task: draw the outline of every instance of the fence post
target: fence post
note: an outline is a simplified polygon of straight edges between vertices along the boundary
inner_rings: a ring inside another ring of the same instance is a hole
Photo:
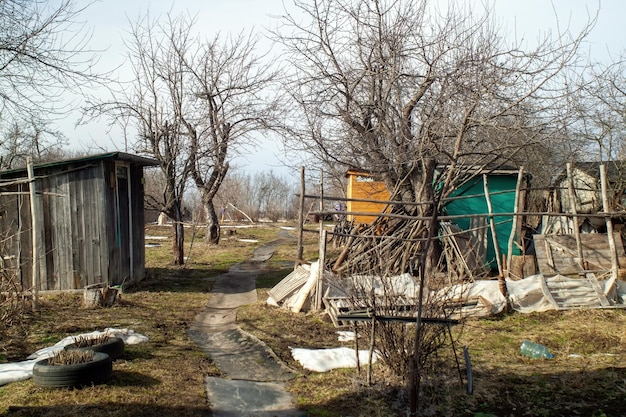
[[[38,293],[40,280],[40,245],[42,244],[41,237],[41,225],[39,220],[39,216],[44,214],[37,208],[40,207],[39,200],[40,196],[37,195],[36,186],[36,181],[34,177],[34,170],[32,161],[29,157],[27,160],[27,170],[29,183],[30,195],[31,222],[32,244],[32,278],[33,294],[32,307],[33,311],[37,311],[39,308],[39,297]]]
[[[298,232],[297,251],[295,264],[294,269],[298,266],[303,257],[303,236],[304,214],[305,188],[305,169],[303,165],[300,169],[300,190],[299,203],[298,226]]]

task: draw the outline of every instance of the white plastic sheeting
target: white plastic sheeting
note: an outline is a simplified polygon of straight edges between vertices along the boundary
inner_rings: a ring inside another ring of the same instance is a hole
[[[146,342],[148,337],[135,332],[129,329],[108,328],[103,331],[96,331],[73,336],[69,336],[61,340],[52,346],[41,349],[29,356],[26,361],[12,363],[0,364],[0,386],[13,382],[19,381],[31,378],[34,365],[37,361],[51,357],[57,352],[61,350],[67,345],[74,343],[74,338],[78,337],[89,338],[95,338],[103,334],[107,334],[112,337],[118,337],[122,339],[125,344],[136,344]]]
[[[356,368],[356,355],[354,349],[346,347],[339,348],[319,349],[313,349],[291,348],[292,357],[301,364],[303,368],[317,372],[326,372],[333,369],[342,368]],[[368,364],[369,350],[359,350],[359,363],[364,364]],[[377,361],[378,357],[375,351],[373,354],[372,363]]]
[[[514,310],[522,313],[541,312],[551,310],[555,310],[560,308],[551,295],[547,292],[545,282],[552,279],[567,283],[573,295],[578,284],[582,287],[586,282],[581,279],[570,278],[559,275],[547,278],[540,274],[531,276],[518,281],[507,280],[506,283],[510,305]],[[616,305],[625,305],[626,301],[626,282],[619,280],[607,279],[609,280],[598,280],[598,283],[606,296],[614,300]]]

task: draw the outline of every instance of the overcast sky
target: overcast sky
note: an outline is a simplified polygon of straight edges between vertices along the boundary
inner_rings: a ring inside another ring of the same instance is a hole
[[[236,33],[253,28],[260,29],[276,25],[276,17],[284,12],[283,0],[102,0],[90,6],[83,16],[88,27],[93,29],[92,48],[97,49],[107,49],[100,62],[106,68],[114,68],[123,63],[125,53],[122,40],[129,28],[129,20],[134,22],[149,10],[151,17],[165,16],[169,11],[175,16],[185,12],[198,17],[196,28],[209,39],[219,31]],[[586,47],[593,60],[609,60],[611,56],[617,58],[626,48],[626,26],[623,22],[626,11],[626,1],[619,0],[586,1],[578,0],[495,0],[495,13],[507,34],[531,43],[542,33],[556,30],[557,23],[562,30],[569,26],[574,33],[599,9],[598,22]],[[102,125],[92,124],[74,129],[71,118],[67,118],[67,127],[62,128],[73,147],[89,148],[96,144],[107,150],[123,150],[123,141],[118,133],[106,134]],[[266,143],[261,150],[236,161],[240,168],[249,172],[273,169],[280,170],[281,161],[276,156],[278,148]],[[483,0],[455,0],[482,9]],[[288,8],[291,0],[284,0]]]

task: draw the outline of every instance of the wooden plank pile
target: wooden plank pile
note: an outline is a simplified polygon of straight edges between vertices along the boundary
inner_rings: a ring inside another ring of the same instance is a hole
[[[459,226],[450,222],[441,222],[441,242],[447,266],[447,270],[451,281],[471,280],[483,278],[488,275],[489,272],[485,266],[485,246],[472,234],[466,231],[461,230]]]
[[[325,285],[318,285],[321,278],[322,284],[330,278],[330,273],[325,270],[323,276],[319,273],[318,262],[315,262],[310,265],[299,265],[288,275],[269,291],[268,304],[280,306],[288,309],[296,313],[301,311],[310,309],[317,297],[322,298],[322,294],[318,294],[318,291],[324,291]]]

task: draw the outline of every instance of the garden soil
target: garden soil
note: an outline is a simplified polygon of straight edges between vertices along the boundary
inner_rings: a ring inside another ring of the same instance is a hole
[[[202,348],[220,370],[223,377],[205,377],[206,388],[211,410],[214,417],[297,417],[303,414],[296,409],[294,400],[285,388],[285,382],[295,377],[295,372],[282,363],[265,343],[252,335],[245,332],[236,325],[236,312],[238,307],[257,302],[255,283],[257,275],[263,270],[263,266],[283,240],[281,239],[264,245],[256,249],[251,259],[235,265],[228,272],[217,277],[206,309],[196,317],[188,332],[190,338]]]

